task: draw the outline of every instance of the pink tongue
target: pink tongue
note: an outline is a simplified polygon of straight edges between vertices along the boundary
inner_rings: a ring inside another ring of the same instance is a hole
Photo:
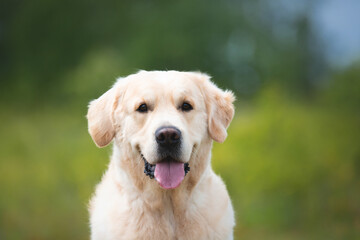
[[[170,189],[178,187],[184,178],[185,174],[184,165],[184,163],[180,163],[171,161],[164,161],[166,162],[157,163],[155,169],[155,177],[156,179],[162,187],[166,189]]]

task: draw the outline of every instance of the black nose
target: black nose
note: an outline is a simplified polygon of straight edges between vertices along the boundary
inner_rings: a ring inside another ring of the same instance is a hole
[[[175,127],[161,127],[157,129],[155,133],[155,137],[158,144],[163,147],[169,148],[177,146],[180,142],[181,140],[181,134],[180,130]]]

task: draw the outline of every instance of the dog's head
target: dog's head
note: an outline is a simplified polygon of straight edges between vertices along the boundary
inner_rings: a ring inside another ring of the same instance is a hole
[[[125,144],[130,146],[132,153],[139,155],[145,162],[145,173],[155,177],[162,187],[168,189],[177,187],[181,183],[188,169],[188,164],[192,157],[195,150],[202,142],[211,139],[222,143],[227,135],[226,130],[233,117],[234,111],[233,103],[234,97],[230,91],[223,91],[214,85],[206,74],[187,72],[165,71],[140,72],[118,80],[113,87],[99,98],[90,103],[87,117],[90,134],[97,146],[103,147],[109,144],[115,136],[118,145]]]

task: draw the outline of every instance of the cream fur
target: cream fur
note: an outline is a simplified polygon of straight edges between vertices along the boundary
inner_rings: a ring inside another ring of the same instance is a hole
[[[101,148],[114,140],[112,157],[108,169],[98,185],[89,205],[91,232],[91,239],[96,240],[135,239],[197,239],[232,239],[235,222],[232,205],[224,183],[213,171],[210,165],[212,140],[223,142],[227,136],[226,129],[234,116],[233,95],[230,91],[224,92],[215,86],[206,74],[187,72],[165,71],[140,72],[118,80],[111,89],[98,99],[90,102],[88,114],[89,131],[95,143]],[[156,145],[154,134],[156,128],[168,125],[176,126],[181,131],[183,140],[181,152],[181,161],[189,163],[191,169],[179,187],[166,191],[153,179],[148,178],[144,173],[144,163],[140,155],[140,151],[149,163],[156,164]],[[189,112],[183,112],[178,108],[185,100],[195,108]],[[149,110],[148,114],[135,111],[141,103],[147,103]]]

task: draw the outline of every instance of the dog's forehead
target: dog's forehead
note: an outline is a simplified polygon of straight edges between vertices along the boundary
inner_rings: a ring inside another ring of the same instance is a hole
[[[130,77],[127,91],[131,96],[154,95],[163,96],[170,95],[174,97],[178,96],[182,97],[185,95],[199,95],[199,90],[197,86],[196,79],[187,73],[177,72],[158,72],[140,72],[131,76]]]

